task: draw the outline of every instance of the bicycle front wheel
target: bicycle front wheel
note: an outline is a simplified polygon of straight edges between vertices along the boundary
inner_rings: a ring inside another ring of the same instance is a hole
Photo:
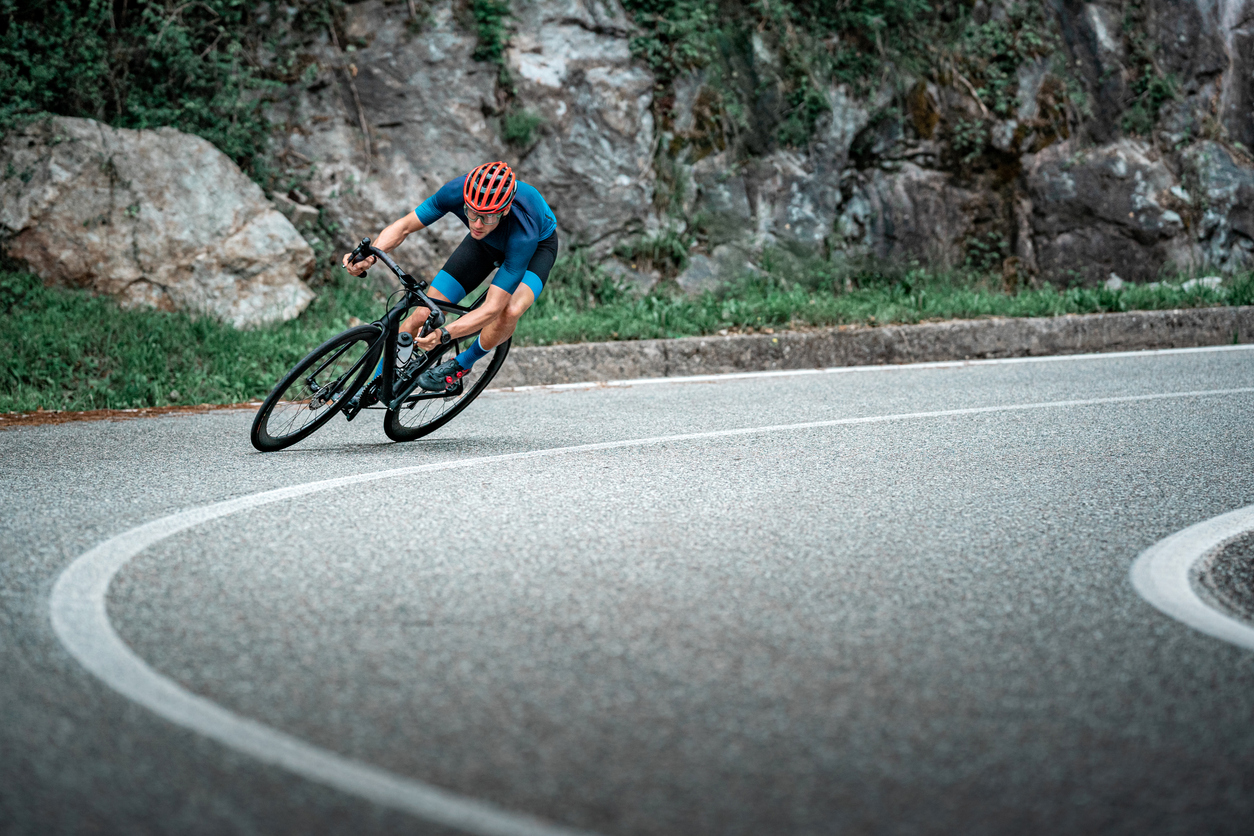
[[[306,438],[333,417],[366,381],[368,374],[373,370],[372,349],[380,334],[379,327],[372,325],[361,325],[337,335],[315,349],[282,378],[259,409],[252,426],[251,440],[254,447],[263,452],[278,451]]]
[[[400,442],[418,439],[441,427],[469,405],[489,384],[499,370],[508,353],[511,341],[507,340],[492,351],[491,356],[481,359],[463,379],[461,389],[455,394],[447,396],[434,396],[417,388],[397,409],[388,411],[385,417],[384,428],[389,439]]]

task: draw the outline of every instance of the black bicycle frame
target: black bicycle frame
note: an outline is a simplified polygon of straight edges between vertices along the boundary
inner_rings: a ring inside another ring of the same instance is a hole
[[[353,263],[373,255],[394,273],[405,288],[404,297],[379,320],[372,324],[379,326],[383,332],[372,348],[359,362],[372,367],[383,357],[383,365],[378,394],[379,401],[392,410],[398,409],[417,386],[417,374],[413,375],[409,383],[399,391],[395,389],[395,363],[399,327],[408,311],[421,305],[430,311],[419,336],[424,336],[443,326],[446,320],[445,311],[467,314],[471,308],[448,302],[437,302],[422,292],[429,287],[429,282],[415,279],[404,271],[388,254],[372,246],[367,237],[355,249],[350,258]],[[363,408],[358,404],[346,417],[351,421]],[[445,397],[445,393],[433,393],[422,397]],[[435,355],[427,354],[428,360]]]

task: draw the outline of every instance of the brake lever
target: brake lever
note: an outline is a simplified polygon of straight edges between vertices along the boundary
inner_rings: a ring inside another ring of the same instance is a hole
[[[445,313],[437,308],[433,310],[425,320],[419,336],[424,337],[444,325],[446,318]]]
[[[359,244],[353,251],[350,256],[350,264],[356,264],[368,257],[367,253],[369,252],[371,245],[371,238],[363,238]],[[368,270],[364,270],[359,277],[366,277],[368,274]]]

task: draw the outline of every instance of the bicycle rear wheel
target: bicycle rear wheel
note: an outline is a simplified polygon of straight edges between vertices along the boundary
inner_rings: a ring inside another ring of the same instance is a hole
[[[259,409],[252,426],[251,440],[254,447],[263,452],[278,451],[306,438],[335,415],[365,382],[374,365],[372,349],[380,334],[379,327],[372,325],[361,325],[337,335],[315,349],[282,378]]]
[[[507,340],[492,351],[491,356],[481,359],[462,380],[462,385],[458,393],[446,397],[434,396],[418,388],[396,409],[387,411],[384,423],[385,432],[390,439],[399,442],[415,440],[428,434],[444,425],[470,404],[488,385],[499,370],[508,353],[511,341]],[[462,340],[467,344],[474,339],[475,334]],[[461,348],[456,346],[450,354],[456,354]]]

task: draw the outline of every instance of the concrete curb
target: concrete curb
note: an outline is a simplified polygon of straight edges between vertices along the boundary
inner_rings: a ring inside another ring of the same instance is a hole
[[[757,371],[1055,355],[1254,343],[1254,306],[1246,306],[1033,318],[1005,318],[877,327],[851,326],[804,332],[578,344],[513,349],[493,388]]]

